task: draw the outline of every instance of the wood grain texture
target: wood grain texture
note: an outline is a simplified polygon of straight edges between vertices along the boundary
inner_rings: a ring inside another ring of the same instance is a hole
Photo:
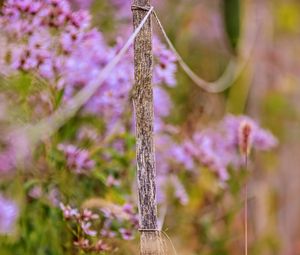
[[[141,255],[156,255],[165,254],[164,247],[160,232],[154,230],[158,228],[157,223],[156,185],[155,182],[156,173],[153,128],[154,123],[153,102],[152,74],[153,68],[152,41],[152,25],[151,18],[149,18],[134,41],[134,63],[135,83],[132,94],[133,103],[135,112],[136,132],[136,147],[137,169],[138,204],[140,220],[140,228],[148,231],[141,231]],[[134,8],[133,13],[133,21],[134,29],[137,28],[147,12],[144,10]],[[133,5],[145,7],[150,5],[150,0],[134,0]]]

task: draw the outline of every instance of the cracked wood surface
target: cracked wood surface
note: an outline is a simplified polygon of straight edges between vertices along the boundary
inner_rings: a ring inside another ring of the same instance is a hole
[[[156,255],[165,254],[163,242],[160,231],[155,231],[157,228],[157,215],[156,192],[156,186],[155,181],[156,173],[153,128],[154,124],[152,76],[153,68],[152,41],[152,22],[150,17],[145,24],[136,38],[134,44],[134,63],[135,83],[132,94],[133,103],[135,112],[136,132],[136,149],[137,171],[138,204],[140,220],[140,228],[148,231],[141,231],[141,255]],[[133,22],[134,28],[137,28],[147,12],[144,10],[134,8],[133,13]],[[147,6],[150,7],[150,0],[133,0],[133,5],[143,7]]]

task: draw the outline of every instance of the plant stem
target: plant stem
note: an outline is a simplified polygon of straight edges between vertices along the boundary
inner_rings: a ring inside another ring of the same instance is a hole
[[[244,235],[245,241],[244,239],[245,245],[245,255],[248,255],[248,182],[246,178],[245,190],[244,207],[244,231],[245,231]],[[247,154],[245,157],[245,167],[246,171],[248,170],[247,163]]]

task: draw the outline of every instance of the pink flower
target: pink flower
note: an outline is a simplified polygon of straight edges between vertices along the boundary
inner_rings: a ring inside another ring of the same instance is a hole
[[[87,250],[91,247],[90,242],[88,239],[84,239],[82,238],[77,241],[74,241],[74,244],[75,246],[80,248],[84,250]]]
[[[97,252],[110,251],[111,249],[111,247],[102,240],[98,240],[94,248],[92,249]]]

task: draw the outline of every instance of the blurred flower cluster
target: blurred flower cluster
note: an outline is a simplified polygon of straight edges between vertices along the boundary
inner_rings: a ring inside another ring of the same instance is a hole
[[[221,181],[226,181],[229,177],[227,169],[230,166],[238,169],[242,167],[244,163],[244,153],[240,151],[241,145],[244,139],[239,130],[246,124],[252,129],[249,132],[250,141],[248,142],[250,147],[259,150],[269,150],[277,145],[277,139],[269,132],[263,129],[252,119],[246,116],[238,116],[228,115],[218,124],[216,128],[212,128],[195,133],[191,139],[184,141],[182,146],[174,149],[174,156],[182,161],[180,162],[185,165],[187,169],[192,170],[195,165],[195,161],[199,161],[203,165],[215,171],[218,175]]]
[[[94,251],[99,252],[108,251],[112,251],[113,247],[109,243],[109,239],[119,237],[125,240],[132,240],[134,237],[133,229],[138,228],[138,218],[131,204],[126,204],[123,206],[112,205],[106,208],[102,208],[98,213],[93,213],[91,210],[87,209],[80,211],[78,209],[72,208],[68,205],[66,206],[61,203],[60,207],[63,213],[65,219],[76,234],[76,239],[73,244],[85,251]],[[99,233],[95,229],[102,229]],[[129,227],[125,228],[127,224]]]
[[[68,1],[60,1],[51,0],[47,1],[7,1],[3,8],[0,21],[2,46],[1,53],[1,72],[6,76],[18,71],[30,72],[39,75],[58,90],[63,90],[64,99],[68,100],[77,91],[88,84],[93,83],[103,68],[116,54],[122,46],[122,41],[118,41],[112,48],[105,40],[102,33],[91,27],[91,17],[87,10],[72,11]],[[130,53],[117,67],[117,71],[105,83],[91,100],[86,104],[86,111],[101,116],[110,124],[120,117],[124,110],[133,81],[132,57]],[[158,63],[155,68],[154,77],[156,84],[166,83],[168,85],[175,85],[174,75],[176,71],[175,58],[172,53],[168,50],[156,38],[154,55],[157,57]]]

